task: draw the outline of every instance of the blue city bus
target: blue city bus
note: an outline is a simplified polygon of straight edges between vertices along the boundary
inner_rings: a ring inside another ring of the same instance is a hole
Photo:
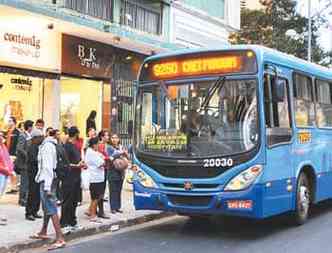
[[[277,51],[259,46],[232,46],[219,50],[197,49],[152,56],[143,62],[138,78],[135,114],[133,153],[136,172],[133,180],[135,209],[162,210],[190,216],[218,214],[231,215],[261,219],[282,213],[289,212],[294,222],[302,225],[308,218],[312,204],[330,198],[332,194],[332,74],[330,70]]]

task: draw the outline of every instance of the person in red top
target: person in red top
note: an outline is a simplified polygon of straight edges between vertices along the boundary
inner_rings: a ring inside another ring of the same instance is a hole
[[[106,130],[101,130],[98,135],[98,137],[100,141],[98,145],[98,152],[99,152],[104,156],[105,164],[105,177],[103,187],[103,197],[98,203],[98,217],[100,218],[109,219],[109,217],[105,215],[104,208],[104,194],[106,189],[106,185],[107,179],[108,169],[110,165],[110,159],[107,153],[107,148],[110,138],[110,133]]]
[[[9,155],[8,149],[4,143],[4,133],[0,131],[0,197],[2,196],[5,190],[7,183],[9,175],[10,177],[13,173],[13,168],[14,166],[12,161]],[[6,225],[7,223],[7,219],[2,217],[0,217],[0,225]]]

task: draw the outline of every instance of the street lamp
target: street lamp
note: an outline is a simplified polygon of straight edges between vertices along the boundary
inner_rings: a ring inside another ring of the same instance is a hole
[[[311,0],[308,0],[308,16],[309,20],[308,35],[308,61],[311,62],[312,54],[312,24],[311,7]]]

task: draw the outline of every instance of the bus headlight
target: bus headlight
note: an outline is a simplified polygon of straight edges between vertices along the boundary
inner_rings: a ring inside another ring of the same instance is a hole
[[[229,181],[226,186],[224,190],[227,191],[237,191],[245,189],[252,185],[253,183],[261,173],[263,169],[262,165],[255,165],[244,171],[239,174]]]
[[[139,182],[141,185],[147,188],[157,188],[157,186],[156,184],[151,177],[142,170],[137,165],[133,165],[133,168],[132,168],[135,173],[135,177]]]

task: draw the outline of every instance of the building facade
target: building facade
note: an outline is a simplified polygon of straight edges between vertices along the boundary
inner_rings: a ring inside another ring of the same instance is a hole
[[[191,48],[200,47],[221,47],[228,44],[228,38],[230,33],[240,29],[240,1],[228,0],[209,0],[208,2],[203,0],[180,0],[178,1],[174,1],[171,6],[171,15],[170,19],[171,23],[171,31],[170,38],[172,42],[181,47],[183,46]]]
[[[140,0],[0,0],[0,129],[4,128],[9,116],[13,115],[20,121],[31,119],[44,118],[47,124],[64,130],[71,125],[78,125],[82,134],[86,132],[85,125],[86,119],[92,110],[97,111],[97,129],[111,128],[113,132],[118,132],[122,138],[129,140],[132,134],[131,130],[133,114],[134,84],[140,65],[145,57],[161,52],[196,46],[219,46],[226,43],[229,31],[239,28],[239,16],[240,10],[238,1],[212,0],[218,8],[206,7],[202,1]],[[195,33],[191,32],[196,26]]]

